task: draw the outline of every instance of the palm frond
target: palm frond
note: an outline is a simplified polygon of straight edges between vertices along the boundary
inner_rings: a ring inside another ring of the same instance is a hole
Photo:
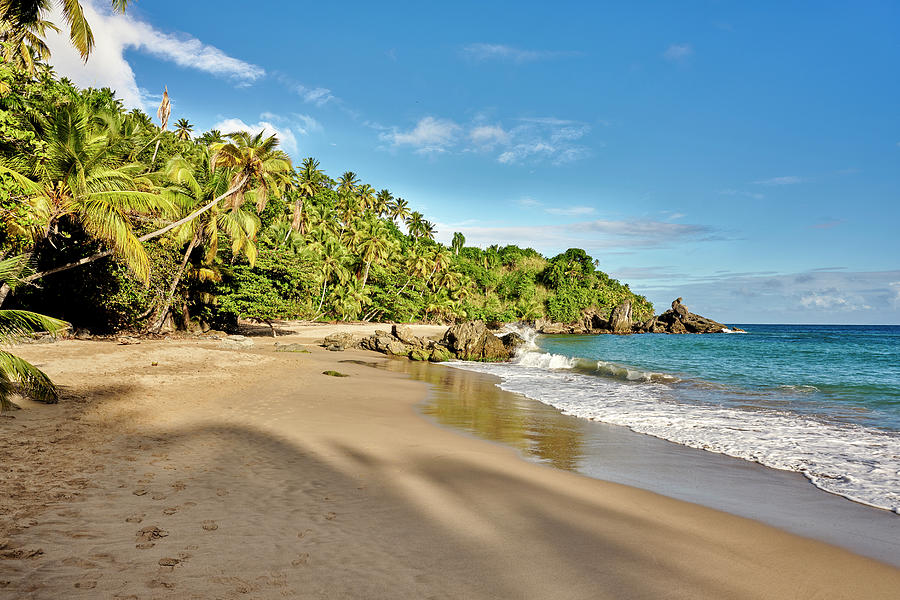
[[[17,383],[23,393],[39,401],[50,403],[55,403],[59,396],[59,390],[45,373],[33,365],[23,359],[5,351],[0,351],[0,379],[8,385],[0,385],[0,398],[5,406],[9,402],[8,398],[13,389],[8,383]]]

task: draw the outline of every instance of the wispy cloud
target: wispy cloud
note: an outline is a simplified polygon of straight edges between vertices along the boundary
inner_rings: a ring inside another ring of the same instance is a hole
[[[595,208],[588,206],[571,206],[569,207],[549,207],[545,209],[545,212],[555,215],[566,216],[582,216],[592,214],[596,212]]]
[[[687,43],[680,43],[678,44],[672,44],[662,53],[662,57],[666,60],[672,62],[683,62],[690,58],[694,53],[692,45]]]
[[[393,146],[411,146],[417,153],[428,154],[446,152],[456,141],[461,127],[451,120],[428,116],[419,120],[412,129],[405,131],[394,129],[381,133],[379,137]]]
[[[536,61],[569,57],[580,56],[581,52],[565,51],[555,51],[523,49],[501,44],[479,43],[473,43],[462,47],[460,53],[468,59],[476,61],[488,61],[492,60],[519,63],[532,62]]]
[[[115,89],[127,106],[145,108],[145,100],[137,84],[133,70],[125,57],[126,50],[134,49],[185,68],[199,71],[230,80],[240,86],[251,84],[265,75],[265,70],[261,67],[229,55],[221,49],[203,42],[187,34],[163,32],[129,14],[111,14],[105,9],[98,9],[94,0],[85,0],[82,4],[86,17],[91,24],[95,41],[95,47],[90,60],[85,64],[71,45],[66,34],[48,32],[47,42],[52,52],[52,63],[57,72],[72,79],[76,84],[84,86],[107,86]],[[66,22],[54,2],[49,19],[57,24]]]
[[[756,192],[751,192],[744,190],[730,189],[719,190],[719,194],[727,196],[734,196],[745,197],[755,199],[762,199],[766,196],[764,194]]]
[[[434,155],[453,151],[458,152],[495,153],[497,162],[510,165],[522,163],[531,164],[545,162],[557,165],[575,161],[590,155],[590,149],[579,142],[590,131],[590,126],[576,121],[547,117],[515,119],[505,127],[502,123],[485,123],[483,117],[476,118],[474,122],[462,125],[450,119],[428,116],[419,120],[412,128],[407,130],[397,127],[387,127],[374,123],[365,123],[370,127],[379,131],[379,139],[391,148],[410,147],[417,153]]]
[[[806,181],[804,177],[790,175],[792,176],[784,176],[774,177],[766,179],[754,181],[753,183],[758,185],[773,186],[795,185]]]
[[[810,226],[811,228],[818,229],[830,229],[839,226],[847,221],[844,219],[830,219],[821,221]]]

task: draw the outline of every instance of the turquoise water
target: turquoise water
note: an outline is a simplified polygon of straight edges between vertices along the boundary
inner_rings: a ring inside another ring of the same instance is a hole
[[[680,335],[652,334],[629,336],[542,336],[538,346],[550,353],[601,360],[646,371],[670,374],[682,379],[680,399],[686,402],[699,401],[748,406],[777,407],[803,415],[812,415],[892,431],[900,431],[900,326],[769,325],[740,325],[748,334]],[[722,384],[703,392],[706,383]]]
[[[745,325],[746,334],[595,336],[537,336],[526,330],[521,331],[532,342],[513,362],[500,364],[456,364],[462,368],[492,373],[501,378],[501,388],[525,395],[582,418],[611,423],[688,446],[726,454],[777,468],[801,472],[819,488],[873,506],[900,512],[900,326]]]

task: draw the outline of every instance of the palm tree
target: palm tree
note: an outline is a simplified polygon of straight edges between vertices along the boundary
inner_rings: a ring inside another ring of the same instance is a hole
[[[214,145],[214,164],[232,170],[231,186],[237,190],[231,195],[231,204],[233,208],[241,206],[249,185],[255,185],[253,192],[255,196],[257,209],[260,213],[267,205],[269,189],[278,190],[287,183],[292,169],[290,160],[284,153],[277,149],[279,143],[275,135],[264,137],[263,132],[256,134],[240,131],[226,135],[232,142]]]
[[[299,193],[294,202],[293,211],[292,228],[296,231],[305,232],[304,224],[302,219],[304,202],[309,200],[315,197],[318,192],[326,187],[327,176],[319,169],[320,163],[312,157],[308,157],[303,160],[302,166],[297,175],[297,190]]]
[[[48,30],[60,31],[53,23],[38,18],[32,22],[19,25],[12,21],[0,19],[0,45],[2,45],[2,57],[5,62],[24,71],[30,78],[35,76],[38,62],[47,62],[50,57],[50,51],[43,38]]]
[[[340,193],[348,195],[355,194],[360,183],[360,181],[357,174],[351,171],[346,171],[341,176],[338,182],[338,190]]]
[[[33,224],[32,236],[36,243],[53,240],[64,233],[59,230],[64,221],[73,221],[79,224],[88,236],[104,243],[112,248],[103,255],[116,254],[140,280],[147,281],[149,276],[149,260],[141,243],[134,232],[134,216],[163,213],[169,206],[155,193],[151,192],[149,183],[137,177],[142,166],[121,164],[114,139],[85,106],[80,104],[62,104],[54,110],[36,126],[38,137],[46,146],[48,154],[40,159],[33,157],[0,158],[0,172],[11,176],[24,190]],[[49,273],[45,272],[29,276],[26,281],[34,280]],[[5,297],[6,292],[0,292],[0,304]]]
[[[358,186],[356,194],[364,211],[375,207],[376,201],[375,189],[370,184],[363,184]]]
[[[465,236],[460,232],[455,232],[452,239],[451,246],[455,255],[459,256],[459,252],[465,245]]]
[[[179,140],[186,141],[190,140],[192,136],[193,126],[187,119],[182,118],[176,121],[174,132],[176,136]]]
[[[209,131],[205,132],[199,136],[198,140],[201,144],[206,145],[210,145],[219,143],[223,143],[225,140],[220,130],[214,129]]]
[[[375,219],[366,224],[368,228],[367,235],[359,247],[360,256],[365,265],[364,271],[362,275],[362,289],[365,289],[371,264],[383,261],[394,247],[388,228],[383,220]]]
[[[220,234],[227,236],[231,241],[233,255],[244,254],[252,266],[255,261],[257,253],[253,240],[259,228],[259,219],[253,214],[244,210],[243,206],[225,209],[217,204],[211,210],[175,229],[175,239],[182,244],[187,243],[187,248],[173,278],[167,295],[150,330],[159,330],[164,324],[179,284],[185,272],[194,249],[207,245],[204,262],[211,264],[217,254]],[[176,156],[169,160],[164,170],[165,177],[172,183],[163,190],[163,196],[170,200],[179,210],[180,214],[189,214],[215,197],[221,197],[221,193],[228,188],[228,176],[224,171],[212,169],[213,161],[208,148],[204,148],[198,160],[192,163],[181,156]]]
[[[404,222],[411,214],[406,200],[398,197],[389,205],[389,214],[393,220]]]
[[[69,26],[71,42],[86,62],[94,45],[94,39],[90,26],[85,18],[81,4],[76,0],[57,0],[56,4],[60,7],[64,18]],[[42,17],[50,10],[50,0],[1,0],[0,5],[0,21],[8,23],[14,28],[32,27],[34,23],[42,21]],[[127,5],[128,0],[111,0],[112,9],[123,13]]]
[[[256,185],[257,210],[264,208],[269,186],[280,186],[292,170],[289,158],[277,149],[278,141],[274,135],[266,139],[260,134],[254,136],[240,132],[228,135],[234,142],[214,146],[213,167],[226,169],[230,175],[229,189],[203,206],[182,218],[163,227],[134,239],[129,229],[121,227],[112,231],[121,233],[129,244],[124,250],[138,249],[146,264],[146,256],[140,243],[163,235],[211,210],[222,200],[228,198],[232,207],[242,207],[245,195],[252,185]],[[113,243],[113,250],[106,250],[85,258],[26,277],[22,281],[27,282],[96,261],[117,252],[118,248]],[[22,185],[33,183],[0,162],[0,173],[8,173]],[[136,197],[137,192],[122,192],[114,193],[105,191],[103,197],[109,199]],[[0,289],[0,306],[10,288],[4,284]],[[146,280],[149,270],[139,273]]]
[[[394,198],[390,191],[386,189],[381,189],[376,196],[376,202],[374,208],[377,215],[381,217],[388,213],[390,207],[394,200]]]
[[[423,236],[425,232],[425,227],[426,221],[421,213],[417,211],[413,211],[406,220],[406,223],[409,234],[412,238],[416,240]]]
[[[18,408],[9,398],[18,391],[38,400],[52,403],[58,399],[58,389],[45,373],[26,361],[5,350],[0,350],[0,412]],[[45,331],[54,334],[68,328],[68,323],[32,312],[19,310],[0,310],[0,346],[8,346],[20,341],[31,333],[37,331]],[[18,277],[27,261],[25,256],[17,256],[0,261],[0,282],[7,287],[15,287],[18,282]]]

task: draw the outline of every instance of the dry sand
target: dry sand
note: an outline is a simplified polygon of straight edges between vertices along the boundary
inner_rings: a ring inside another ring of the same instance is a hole
[[[440,428],[418,415],[414,407],[427,393],[425,385],[398,374],[346,360],[383,361],[383,356],[357,351],[331,353],[310,345],[310,353],[273,353],[273,342],[311,342],[338,328],[363,332],[372,326],[289,326],[290,337],[257,337],[251,350],[223,350],[215,340],[161,341],[122,346],[111,342],[69,341],[18,348],[19,354],[43,367],[67,392],[55,407],[23,402],[24,410],[0,418],[0,598],[618,598],[800,598],[895,599],[900,585],[899,570],[828,545],[794,536],[755,522],[639,490],[523,461],[512,450]],[[349,374],[345,379],[322,375],[329,368]]]

